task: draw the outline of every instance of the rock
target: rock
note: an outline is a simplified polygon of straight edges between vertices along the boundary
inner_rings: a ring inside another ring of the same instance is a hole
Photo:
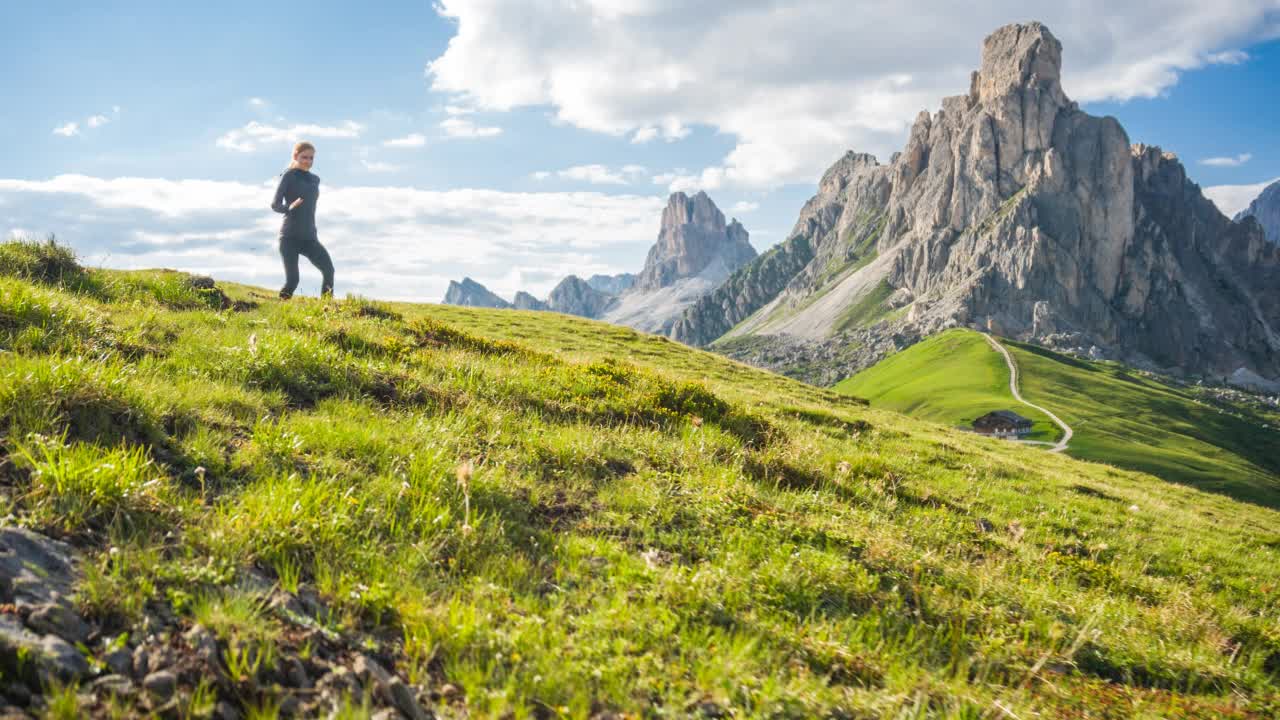
[[[117,674],[109,674],[96,679],[90,686],[95,693],[120,696],[132,694],[134,687],[132,680],[125,676]]]
[[[302,704],[298,697],[291,695],[285,695],[280,701],[278,712],[279,717],[287,718],[300,716]]]
[[[392,674],[371,658],[365,655],[359,655],[353,664],[353,672],[365,682],[367,688],[384,702],[397,708],[403,715],[411,720],[424,720],[433,716],[421,707],[417,701],[414,692],[399,678]]]
[[[307,689],[312,686],[311,681],[301,661],[294,657],[289,657],[282,664],[282,668],[286,679],[290,687],[302,689]]]
[[[160,702],[168,701],[173,696],[177,686],[177,679],[173,672],[166,670],[161,670],[147,675],[142,682],[143,687]]]
[[[439,693],[441,698],[444,702],[449,703],[461,698],[463,694],[461,688],[451,683],[447,683],[440,688]]]
[[[510,308],[511,304],[490,291],[484,286],[468,277],[463,279],[461,283],[451,281],[443,300],[444,304],[476,307],[499,308]]]
[[[227,677],[217,639],[213,633],[199,624],[195,624],[184,635],[185,641],[208,671],[212,671],[219,680],[225,680]]]
[[[513,298],[513,305],[516,309],[527,310],[544,310],[548,309],[546,303],[523,291],[518,291]]]
[[[31,691],[23,683],[15,681],[8,681],[0,685],[0,696],[12,703],[16,704],[20,707],[26,707],[30,705],[32,700]]]
[[[15,527],[0,528],[0,589],[4,590],[2,601],[15,603],[19,608],[55,604],[70,607],[67,599],[72,595],[75,576],[72,550],[68,545],[23,528]]]
[[[552,311],[592,318],[600,317],[617,302],[615,297],[595,289],[575,275],[570,275],[562,280],[550,293],[545,307]]]
[[[132,676],[136,679],[140,679],[151,673],[150,662],[150,654],[145,645],[139,644],[134,650],[132,656]]]
[[[333,703],[340,703],[344,697],[349,697],[353,703],[360,704],[363,700],[365,693],[360,680],[352,670],[342,666],[338,666],[330,673],[322,677],[317,686],[323,696],[327,697]]]
[[[750,244],[746,230],[736,220],[726,226],[724,216],[705,192],[699,192],[691,198],[681,191],[670,196],[662,217],[658,240],[649,251],[644,268],[634,281],[631,291],[652,291],[668,286],[679,280],[696,276],[719,260],[731,272],[755,258],[757,253]]]
[[[232,704],[225,700],[219,700],[215,706],[213,716],[217,720],[241,720],[242,716],[239,710]]]
[[[52,603],[47,603],[35,607],[27,618],[27,625],[37,632],[56,635],[72,643],[82,643],[88,640],[91,628],[82,620],[78,614],[65,605]]]
[[[726,224],[724,216],[705,192],[699,192],[691,198],[683,193],[672,193],[664,210],[657,241],[650,249],[643,269],[630,289],[622,293],[599,319],[659,334],[668,334],[686,309],[723,284],[738,269],[757,257],[746,230],[736,219]]]
[[[25,627],[12,615],[0,614],[0,665],[14,669],[24,674],[23,679],[34,688],[53,680],[64,683],[75,681],[90,674],[90,668],[86,660],[76,648],[55,635],[40,636]]]
[[[133,660],[132,655],[127,648],[118,648],[101,655],[100,660],[113,674],[125,676],[132,676],[133,664]]]
[[[375,712],[370,716],[371,720],[400,720],[401,716],[398,710],[390,708],[386,708]]]
[[[992,532],[994,528],[993,524],[987,518],[978,518],[975,524],[978,532],[983,534]]]
[[[1045,25],[1030,23],[999,28],[984,42],[982,62],[966,93],[944,99],[940,111],[918,115],[903,151],[887,166],[856,152],[845,155],[825,174],[786,243],[745,266],[718,291],[692,307],[671,327],[674,337],[701,345],[725,336],[724,352],[735,358],[823,382],[839,379],[914,341],[950,327],[995,328],[1013,339],[1072,349],[1175,375],[1247,378],[1255,388],[1280,387],[1280,250],[1252,218],[1232,223],[1205,197],[1173,154],[1131,142],[1117,120],[1083,113],[1061,89],[1062,46]]]

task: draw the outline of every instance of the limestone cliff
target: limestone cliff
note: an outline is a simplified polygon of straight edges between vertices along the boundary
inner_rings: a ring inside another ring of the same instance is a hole
[[[809,241],[814,256],[783,285],[778,273],[748,289],[725,286],[749,307],[783,286],[724,338],[753,338],[805,347],[846,344],[855,336],[921,337],[956,324],[979,327],[1012,337],[1065,348],[1096,346],[1113,358],[1187,374],[1280,379],[1280,248],[1263,240],[1262,228],[1252,221],[1232,223],[1204,198],[1175,157],[1156,148],[1133,146],[1117,120],[1084,114],[1064,93],[1060,83],[1062,46],[1045,26],[1033,23],[1002,27],[985,40],[981,69],[973,74],[968,94],[943,99],[941,110],[917,117],[905,149],[884,166],[865,155],[846,155],[827,173],[792,234]],[[696,306],[677,323],[682,337],[705,342],[715,331]]]

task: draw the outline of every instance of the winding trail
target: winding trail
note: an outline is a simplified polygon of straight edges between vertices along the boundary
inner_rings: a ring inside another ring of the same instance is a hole
[[[1029,402],[1022,397],[1018,388],[1018,368],[1012,356],[1004,346],[987,333],[982,333],[989,344],[996,350],[1002,354],[1010,371],[1010,389],[1015,399],[1021,403],[1040,411],[1046,415],[1062,428],[1064,433],[1061,439],[1049,449],[1049,452],[1060,452],[1066,449],[1073,434],[1073,429],[1053,413],[1047,409]],[[1023,441],[1029,444],[1051,444],[1045,442],[1031,441]]]

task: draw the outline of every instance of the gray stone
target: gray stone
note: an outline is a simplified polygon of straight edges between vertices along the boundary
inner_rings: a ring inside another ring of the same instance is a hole
[[[109,674],[96,679],[91,685],[91,689],[95,692],[102,694],[113,695],[127,695],[133,692],[134,686],[131,679],[122,675],[116,674]]]
[[[131,676],[133,667],[133,656],[127,648],[117,648],[101,656],[100,661],[114,674],[126,676]]]
[[[78,614],[65,605],[53,603],[47,603],[35,607],[27,618],[27,625],[37,632],[56,635],[72,643],[84,643],[88,638],[92,629],[81,619]]]
[[[169,700],[177,689],[177,677],[169,670],[160,670],[147,675],[142,682],[143,687],[153,696],[162,702]]]
[[[215,706],[213,717],[217,720],[241,720],[242,716],[239,710],[231,703],[225,700],[219,700]]]
[[[75,578],[73,552],[68,545],[23,528],[15,527],[0,528],[0,588],[5,596],[1,600],[23,607],[53,604],[67,605],[66,598],[71,597]]]
[[[392,703],[408,720],[429,720],[435,716],[422,707],[417,700],[413,691],[410,687],[397,678],[393,678],[388,688]]]
[[[283,662],[283,668],[285,676],[290,686],[295,688],[306,689],[312,686],[310,677],[309,677],[303,664],[296,658],[290,657]]]
[[[89,675],[90,669],[87,661],[76,648],[57,636],[51,635],[40,636],[25,627],[12,615],[0,614],[0,662],[7,667],[16,668],[28,683],[42,683],[52,679],[61,682],[70,682]]]
[[[150,654],[145,645],[140,644],[134,650],[132,656],[132,674],[135,679],[141,679],[151,672],[150,665]]]

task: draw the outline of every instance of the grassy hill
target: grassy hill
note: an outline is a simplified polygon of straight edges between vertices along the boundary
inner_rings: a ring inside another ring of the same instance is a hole
[[[967,429],[976,418],[995,410],[1010,409],[1034,421],[1033,430],[1028,439],[1056,442],[1062,431],[1044,414],[1016,401],[1009,391],[1009,371],[1003,358],[977,333],[957,330],[939,334],[885,359],[875,366],[836,385],[836,391],[870,399],[877,406],[887,407],[913,416]]]
[[[1272,507],[1280,507],[1280,433],[1277,415],[1214,402],[1201,388],[1174,386],[1115,363],[1087,362],[1029,345],[1003,340],[1021,370],[1021,392],[1026,399],[1058,414],[1076,432],[1067,452],[1076,457],[1147,472],[1170,480]],[[1037,430],[1048,425],[1038,412],[1013,400],[1008,389],[1008,372],[1001,357],[974,331],[953,329],[911,347],[837,385],[836,390],[869,399],[875,405],[954,425],[966,424],[985,411],[1004,406],[1035,419]],[[1049,424],[1045,436],[1058,437]]]
[[[958,432],[623,328],[547,313],[298,298],[283,304],[257,288],[199,283],[177,273],[86,270],[53,245],[0,244],[0,475],[6,519],[67,540],[84,555],[75,603],[100,636],[82,649],[97,662],[122,645],[161,654],[196,646],[194,622],[216,633],[216,651],[189,657],[175,694],[193,716],[208,716],[215,699],[263,718],[290,707],[321,708],[329,695],[290,688],[282,668],[348,662],[356,651],[370,654],[426,691],[438,717],[1268,718],[1280,708],[1280,513],[1130,472]],[[76,687],[51,685],[43,693],[51,716],[77,717]],[[304,618],[263,598],[283,592],[287,600],[317,596],[329,611]],[[93,711],[127,717],[152,707],[138,694]],[[23,660],[0,643],[0,670],[10,682]],[[341,717],[367,715],[349,694]]]

